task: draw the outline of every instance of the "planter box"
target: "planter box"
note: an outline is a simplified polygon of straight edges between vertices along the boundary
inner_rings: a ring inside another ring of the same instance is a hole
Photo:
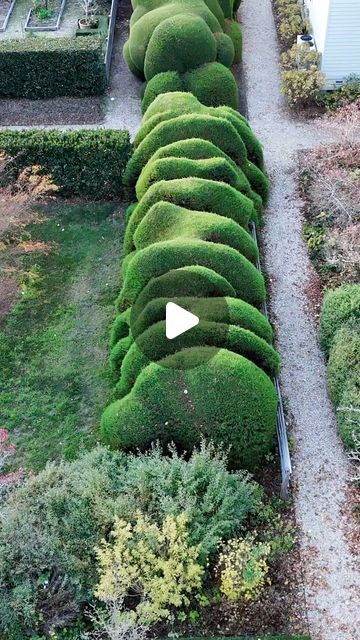
[[[0,25],[0,32],[4,32],[6,29],[13,10],[16,0],[11,0],[8,7],[7,11],[4,17],[1,18]],[[2,3],[0,4],[4,4],[6,3]]]
[[[108,16],[101,15],[97,17],[98,23],[98,28],[90,28],[82,29],[78,28],[75,33],[76,37],[96,35],[105,37],[107,33],[108,29],[109,20]]]
[[[25,27],[25,31],[43,32],[50,31],[55,31],[59,29],[66,2],[66,0],[62,0],[60,6],[59,10],[56,16],[47,20],[43,20],[44,24],[39,24],[31,25],[31,21],[34,14],[32,9],[29,11],[26,22]]]

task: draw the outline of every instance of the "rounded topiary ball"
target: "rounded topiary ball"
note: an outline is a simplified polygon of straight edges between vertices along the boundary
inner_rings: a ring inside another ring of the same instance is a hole
[[[148,108],[159,95],[171,92],[183,91],[183,85],[182,76],[176,71],[167,71],[155,75],[146,85],[143,95],[141,107],[143,115]]]
[[[230,70],[218,62],[213,62],[194,69],[184,74],[184,82],[187,90],[195,95],[201,103],[207,106],[217,106],[226,105],[238,110],[239,102],[239,93],[237,84],[233,75]]]
[[[196,16],[184,14],[179,14],[162,21],[155,29],[150,39],[145,56],[144,73],[145,77],[148,81],[157,74],[166,71],[175,70],[181,73],[216,60],[216,41],[209,27],[203,19]]]
[[[220,32],[214,34],[216,40],[217,46],[217,54],[216,58],[218,62],[229,68],[233,64],[235,53],[234,45],[230,37],[224,33]]]

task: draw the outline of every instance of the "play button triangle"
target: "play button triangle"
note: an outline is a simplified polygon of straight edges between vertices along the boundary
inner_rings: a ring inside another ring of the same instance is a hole
[[[171,340],[194,327],[199,323],[199,317],[191,313],[180,306],[172,302],[166,303],[166,337]]]

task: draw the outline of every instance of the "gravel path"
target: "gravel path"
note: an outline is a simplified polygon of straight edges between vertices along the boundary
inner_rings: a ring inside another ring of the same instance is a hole
[[[270,278],[272,311],[278,334],[277,345],[282,357],[281,386],[294,422],[295,450],[293,454],[296,512],[301,534],[301,551],[310,631],[314,640],[359,640],[360,576],[356,569],[344,532],[351,525],[345,520],[346,492],[350,469],[337,433],[334,412],[326,391],[326,372],[324,360],[318,345],[317,329],[307,306],[306,289],[312,269],[306,246],[301,235],[302,218],[300,201],[297,196],[297,153],[326,141],[326,134],[313,123],[295,122],[287,112],[280,93],[279,62],[276,34],[270,0],[243,0],[241,12],[244,34],[244,67],[250,123],[264,145],[267,166],[273,186],[264,233],[264,251],[267,271]]]

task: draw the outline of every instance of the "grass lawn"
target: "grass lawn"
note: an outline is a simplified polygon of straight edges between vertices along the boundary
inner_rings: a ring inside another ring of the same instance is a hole
[[[17,446],[16,463],[26,468],[39,469],[49,460],[63,456],[68,459],[76,457],[81,450],[91,447],[94,443],[99,419],[109,393],[108,371],[107,367],[109,326],[114,315],[114,301],[119,289],[119,268],[123,234],[122,215],[116,215],[121,205],[113,203],[80,205],[54,204],[40,211],[41,221],[21,230],[21,241],[12,257],[10,247],[8,259],[16,269],[21,292],[19,301],[0,325],[0,426],[9,429]]]

